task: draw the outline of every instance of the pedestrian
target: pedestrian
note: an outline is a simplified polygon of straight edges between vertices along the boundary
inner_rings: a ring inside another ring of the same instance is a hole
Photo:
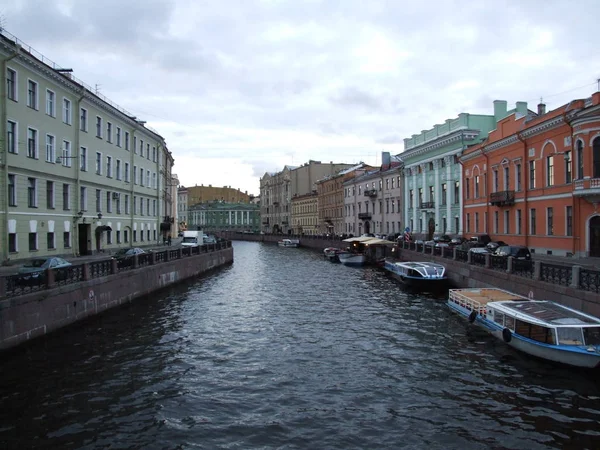
[[[167,245],[170,246],[171,246],[171,236],[172,235],[168,234],[167,239]]]

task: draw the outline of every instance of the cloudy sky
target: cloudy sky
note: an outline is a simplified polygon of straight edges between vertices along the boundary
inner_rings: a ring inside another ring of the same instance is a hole
[[[14,0],[0,5],[4,28],[61,66],[74,68],[74,75],[92,86],[98,84],[102,93],[158,130],[166,139],[175,159],[176,171],[184,185],[231,186],[258,195],[259,178],[265,173],[312,160],[380,164],[381,152],[402,153],[402,139],[463,112],[492,114],[492,100],[527,101],[534,110],[541,96],[551,110],[575,98],[585,98],[597,90],[600,73],[600,39],[596,32],[600,0],[557,1],[553,0],[438,1],[368,0]]]

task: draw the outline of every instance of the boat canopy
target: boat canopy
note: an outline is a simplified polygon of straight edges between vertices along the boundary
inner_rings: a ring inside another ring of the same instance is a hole
[[[360,237],[354,237],[343,240],[343,242],[360,242],[362,243],[376,238],[366,236],[362,236]]]
[[[363,241],[361,242],[367,245],[382,244],[395,244],[392,242],[384,239],[374,238],[370,238],[370,239],[366,241]]]

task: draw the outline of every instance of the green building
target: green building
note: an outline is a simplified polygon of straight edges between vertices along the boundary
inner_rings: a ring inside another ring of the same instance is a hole
[[[260,205],[253,203],[230,203],[217,201],[197,204],[189,207],[187,215],[188,219],[188,230],[200,229],[206,232],[225,231],[248,231],[258,233],[260,230]]]

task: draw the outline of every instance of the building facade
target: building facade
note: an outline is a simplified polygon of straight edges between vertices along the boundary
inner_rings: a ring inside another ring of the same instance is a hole
[[[391,236],[401,232],[402,220],[403,165],[401,159],[396,156],[392,156],[385,151],[382,155],[382,164],[380,168],[368,171],[363,174],[350,179],[343,184],[344,192],[344,233],[360,236],[367,233],[382,236]]]
[[[232,231],[249,232],[258,233],[260,230],[260,208],[257,204],[247,203],[209,202],[193,205],[188,208],[188,229],[193,230],[202,230],[205,232]]]
[[[404,173],[404,215],[406,226],[417,237],[432,238],[434,234],[463,234],[462,203],[462,167],[459,162],[459,157],[468,146],[480,143],[495,126],[495,122],[506,115],[506,109],[502,107],[502,103],[498,103],[494,115],[477,115],[462,113],[455,119],[447,119],[444,124],[440,124],[404,140],[405,149],[401,156],[405,166]],[[517,108],[527,110],[526,105],[519,101]]]
[[[537,113],[516,111],[499,121],[487,140],[467,150],[461,158],[464,168],[464,221],[467,232],[488,234],[494,239],[517,245],[525,245],[536,253],[579,256],[600,256],[600,214],[597,209],[600,196],[600,92],[589,98],[576,100],[547,113],[544,104],[538,105]]]
[[[313,235],[318,234],[318,196],[316,191],[309,194],[299,195],[293,196],[291,202],[292,233],[296,234]]]
[[[217,202],[218,201],[229,203],[248,203],[252,196],[247,192],[241,192],[239,188],[237,189],[230,186],[214,187],[211,185],[203,186],[205,185],[195,186],[191,187],[187,187],[188,193],[188,206],[195,205],[201,203]]]
[[[162,157],[169,152],[164,139],[140,121],[72,76],[70,69],[63,69],[32,50],[25,51],[15,37],[3,30],[0,34],[0,60],[2,64],[0,132],[7,138],[1,141],[0,228],[2,261],[21,260],[34,256],[57,255],[82,255],[114,248],[158,241],[160,223],[164,214],[160,172],[171,169],[174,160]]]
[[[183,186],[179,186],[177,189],[177,201],[178,231],[181,232],[187,230],[188,216],[188,192],[187,188]]]

